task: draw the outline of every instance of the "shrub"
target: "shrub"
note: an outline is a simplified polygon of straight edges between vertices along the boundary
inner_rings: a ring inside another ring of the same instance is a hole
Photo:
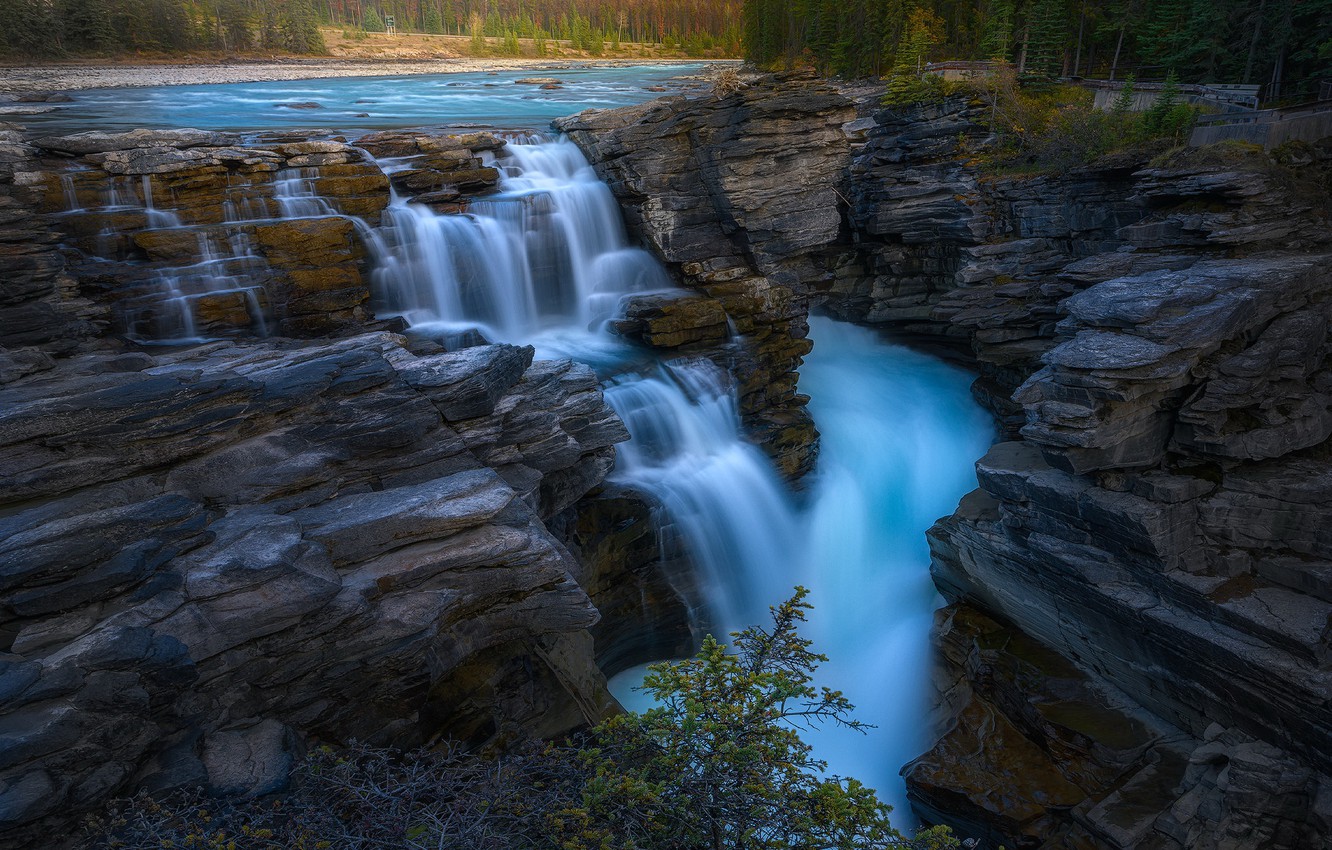
[[[362,23],[362,29],[368,32],[386,32],[386,25],[383,19],[377,11],[372,7],[367,7],[364,12]]]
[[[1021,86],[1011,66],[1003,64],[973,86],[973,94],[989,108],[991,129],[999,142],[991,160],[1000,167],[1021,164],[1042,171],[1060,170],[1087,164],[1105,155],[1135,146],[1164,141],[1179,144],[1185,140],[1196,118],[1196,109],[1180,102],[1178,84],[1169,82],[1151,108],[1144,113],[1131,113],[1134,93],[1134,79],[1128,78],[1109,111],[1094,110],[1091,92],[1076,86],[1044,86],[1034,90]]]
[[[712,93],[719,98],[724,98],[736,93],[747,86],[741,79],[738,70],[730,65],[717,69],[712,78]]]

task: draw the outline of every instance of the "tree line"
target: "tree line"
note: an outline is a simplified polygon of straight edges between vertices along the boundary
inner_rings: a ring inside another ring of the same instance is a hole
[[[738,55],[741,48],[741,0],[0,0],[0,54],[15,56],[49,56],[204,50],[239,52],[258,50],[318,54],[326,49],[318,27],[333,26],[360,32],[383,32],[390,17],[399,32],[464,35],[485,39],[569,40],[575,48],[598,52],[601,45],[618,47],[621,42],[657,43],[701,53],[716,49]]]
[[[1171,71],[1187,82],[1264,85],[1268,99],[1298,99],[1312,95],[1320,81],[1332,79],[1332,0],[930,0],[744,0],[745,55],[763,65],[809,63],[825,73],[854,77],[888,75],[900,60],[1007,60],[1027,75],[1123,78],[1131,72],[1141,81],[1164,79]],[[922,40],[927,50],[918,56]]]

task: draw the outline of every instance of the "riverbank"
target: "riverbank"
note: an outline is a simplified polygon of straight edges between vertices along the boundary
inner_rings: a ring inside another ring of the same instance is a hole
[[[78,63],[0,67],[0,92],[17,94],[41,91],[73,91],[98,88],[128,88],[161,86],[261,82],[334,78],[514,71],[552,72],[574,68],[677,65],[699,64],[699,59],[576,59],[544,60],[521,58],[487,58],[409,60],[308,58],[271,60],[236,60],[216,62],[174,61],[159,64],[103,62],[94,64]],[[717,64],[738,64],[738,60],[705,60]]]

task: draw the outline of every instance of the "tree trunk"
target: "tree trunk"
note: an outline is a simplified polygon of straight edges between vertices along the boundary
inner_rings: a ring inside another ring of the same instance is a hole
[[[1073,76],[1076,77],[1080,76],[1082,50],[1085,24],[1086,0],[1083,0],[1080,9],[1078,38],[1077,43],[1074,61]]]
[[[1121,25],[1115,52],[1110,71],[1109,78],[1113,83],[1115,78],[1125,33],[1127,22],[1126,20]]]
[[[1268,94],[1268,99],[1274,101],[1280,99],[1281,93],[1282,78],[1284,70],[1284,61],[1286,52],[1284,48],[1278,53],[1274,67]]]

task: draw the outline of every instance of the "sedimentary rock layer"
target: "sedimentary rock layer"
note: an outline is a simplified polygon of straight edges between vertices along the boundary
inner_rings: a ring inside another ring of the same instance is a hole
[[[693,275],[705,298],[683,305],[645,304],[636,323],[643,338],[695,344],[717,323],[706,273],[737,266],[756,294],[798,292],[793,314],[812,301],[841,317],[968,349],[980,373],[974,393],[996,416],[1008,438],[978,464],[980,488],[930,532],[936,582],[953,605],[940,614],[942,724],[934,747],[906,772],[914,804],[927,817],[1008,847],[1312,848],[1332,835],[1332,682],[1328,672],[1332,545],[1325,532],[1331,411],[1328,333],[1332,312],[1331,141],[1272,157],[1251,150],[1137,151],[1057,173],[998,174],[983,165],[991,141],[984,110],[961,99],[908,110],[877,109],[849,89],[856,113],[819,83],[757,83],[740,95],[701,103],[666,100],[634,110],[588,114],[565,123],[615,186],[648,244]],[[793,151],[770,144],[776,126]],[[716,137],[728,139],[726,153],[711,154]]]
[[[781,88],[755,88],[721,99],[664,98],[641,107],[586,113],[556,123],[579,144],[622,203],[631,232],[645,242],[698,296],[681,299],[654,298],[629,308],[620,332],[654,347],[672,350],[718,350],[732,335],[735,341],[719,356],[740,382],[741,404],[753,437],[773,455],[784,473],[796,478],[813,467],[816,435],[796,386],[798,366],[810,347],[806,321],[811,290],[824,277],[810,257],[836,241],[841,225],[837,189],[850,145],[841,126],[857,117],[852,101],[833,88],[816,80],[790,79]]]
[[[599,615],[576,577],[579,567],[543,524],[599,483],[612,463],[613,444],[627,436],[588,369],[566,361],[532,363],[532,349],[489,345],[450,354],[412,354],[401,337],[379,332],[332,342],[215,343],[168,354],[106,353],[40,362],[31,373],[0,387],[0,739],[0,842],[20,843],[126,789],[202,785],[227,793],[255,793],[281,786],[293,754],[308,737],[413,745],[444,731],[475,744],[561,732],[598,718],[613,704],[594,662],[590,632]]]

